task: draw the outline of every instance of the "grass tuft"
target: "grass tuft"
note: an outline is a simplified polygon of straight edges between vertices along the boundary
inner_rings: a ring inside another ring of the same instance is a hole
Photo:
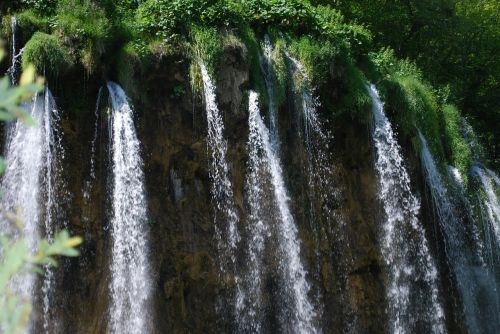
[[[59,41],[55,36],[46,34],[41,32],[36,32],[25,46],[23,57],[23,67],[27,67],[30,63],[36,68],[37,72],[50,76],[54,76],[67,70],[73,65],[73,62],[68,51]]]

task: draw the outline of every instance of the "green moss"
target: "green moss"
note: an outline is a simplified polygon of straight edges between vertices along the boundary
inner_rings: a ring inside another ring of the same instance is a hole
[[[467,176],[472,160],[471,156],[472,156],[471,150],[467,142],[461,133],[461,120],[459,111],[455,106],[449,105],[445,105],[442,110],[445,122],[445,131],[446,145],[451,155],[451,160],[454,166],[458,168],[466,184],[467,182]]]
[[[371,118],[370,110],[372,102],[367,90],[367,81],[363,73],[358,69],[350,58],[338,59],[337,66],[343,69],[342,81],[343,87],[338,107],[337,106],[339,113],[349,113],[363,122],[368,122]]]
[[[268,99],[265,82],[262,71],[261,65],[261,61],[262,51],[260,45],[257,41],[254,33],[249,26],[245,25],[239,29],[239,34],[247,50],[247,57],[246,61],[249,66],[250,78],[250,82],[252,82],[255,90],[259,93],[260,97],[261,103],[268,103],[267,99]]]
[[[128,43],[120,50],[117,56],[116,62],[117,78],[118,82],[122,85],[123,89],[131,96],[135,98],[139,98],[139,90],[137,86],[136,75],[135,75],[140,68],[140,64],[141,64],[139,56],[131,43]]]
[[[73,51],[88,73],[92,73],[97,69],[102,57],[106,50],[111,34],[111,26],[110,21],[106,16],[104,9],[95,3],[89,0],[80,1],[74,0],[63,0],[58,2],[56,10],[56,14],[51,24],[56,33]]]
[[[427,140],[431,151],[441,167],[444,167],[446,160],[444,150],[442,143],[442,128],[444,121],[436,95],[431,86],[414,76],[394,76],[381,82],[384,92],[386,104],[389,113],[393,115],[398,126],[404,136],[411,138],[414,144],[418,142],[417,130],[421,131]],[[417,143],[414,147],[418,154],[421,150]]]
[[[190,36],[193,43],[192,54],[193,62],[202,61],[206,67],[209,74],[213,79],[216,78],[216,70],[220,63],[224,51],[224,47],[220,32],[215,28],[201,28],[196,26],[192,26],[190,32]]]
[[[39,32],[36,32],[25,46],[23,57],[23,67],[29,64],[33,64],[38,72],[49,76],[56,75],[63,72],[71,67],[73,63],[68,51],[58,40],[55,36]]]
[[[298,58],[298,59],[304,67],[307,76],[315,85],[320,86],[326,82],[330,75],[334,60],[338,56],[340,52],[339,48],[328,41],[321,41],[308,37],[303,37],[297,40],[292,40],[290,46],[290,50],[293,55]]]
[[[221,61],[224,50],[224,44],[219,31],[215,28],[202,28],[197,26],[190,27],[191,47],[190,55],[192,60],[190,66],[190,81],[193,92],[198,93],[203,91],[203,82],[201,72],[199,65],[200,60],[204,64],[212,80],[217,80],[216,71]]]
[[[200,94],[203,90],[203,81],[201,72],[198,64],[196,61],[192,61],[189,68],[190,78],[190,83],[193,94]]]
[[[40,31],[50,31],[49,21],[48,18],[38,15],[35,11],[31,10],[27,10],[15,14],[17,21],[17,28],[16,35],[17,43],[21,45],[27,42],[35,32]],[[4,31],[10,39],[11,33],[11,17],[5,16],[3,23]]]
[[[380,85],[385,96],[386,106],[390,114],[393,114],[399,127],[404,135],[410,138],[416,137],[418,128],[423,133],[426,138],[430,148],[434,155],[443,166],[446,157],[442,143],[442,131],[444,124],[443,115],[441,111],[441,106],[439,102],[438,95],[431,85],[424,81],[422,73],[414,63],[408,59],[397,59],[393,50],[389,48],[384,48],[377,52],[370,53],[369,57],[381,76],[382,80]],[[415,145],[416,150],[419,151],[418,145]],[[417,139],[412,141],[416,143]]]
[[[285,103],[287,94],[286,90],[287,88],[288,72],[285,55],[286,45],[285,41],[281,38],[276,38],[278,39],[274,39],[274,47],[272,55],[273,71],[274,71],[273,82],[275,101],[276,105],[279,106],[283,105]]]

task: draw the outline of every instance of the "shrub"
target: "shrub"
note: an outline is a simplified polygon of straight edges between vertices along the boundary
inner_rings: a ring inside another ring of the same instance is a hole
[[[20,0],[22,7],[35,10],[37,12],[45,15],[53,13],[54,10],[58,1],[56,0]]]
[[[334,9],[329,6],[318,6],[315,11],[316,20],[315,25],[315,29],[321,34],[331,39],[338,44],[345,44],[344,46],[349,50],[354,51],[358,54],[366,54],[368,51],[372,43],[372,37],[370,32],[364,27],[360,25],[351,23],[346,23],[344,17],[339,11]]]
[[[179,38],[179,34],[187,34],[191,25],[195,24],[199,26],[224,27],[237,22],[238,15],[233,9],[232,0],[146,0],[139,7],[138,15],[140,22],[140,26],[142,31],[149,34],[153,34],[167,40],[173,40]]]
[[[393,49],[389,48],[383,48],[377,52],[373,52],[369,53],[369,57],[377,69],[384,77],[388,78],[407,77],[411,76],[418,80],[422,80],[422,73],[415,63],[407,59],[401,60],[396,57]]]
[[[78,0],[59,0],[56,11],[57,11],[56,20],[53,25],[53,28],[59,30],[61,34],[72,39],[76,39],[81,41],[84,39],[99,40],[103,40],[109,37],[110,29],[109,30],[110,23],[103,9],[90,0],[76,1]]]
[[[315,23],[314,8],[310,5],[308,1],[298,0],[241,0],[241,15],[254,26],[267,27],[271,27],[290,32],[308,31]]]
[[[16,14],[17,23],[18,27],[16,36],[18,44],[26,43],[36,31],[49,31],[49,20],[45,17],[39,15],[33,10],[26,10]],[[9,19],[8,25],[9,27],[9,36],[10,34],[10,17]]]
[[[71,47],[73,52],[78,58],[88,73],[94,72],[100,60],[106,49],[106,45],[110,36],[110,23],[103,9],[93,2],[89,0],[80,1],[72,0],[60,0],[57,5],[55,18],[52,22],[52,27],[64,42]]]
[[[41,32],[36,32],[25,46],[23,57],[23,68],[30,64],[34,65],[37,71],[41,73],[44,72],[48,75],[55,75],[70,68],[72,64],[72,60],[66,48],[60,44],[58,40],[55,36],[46,34]]]

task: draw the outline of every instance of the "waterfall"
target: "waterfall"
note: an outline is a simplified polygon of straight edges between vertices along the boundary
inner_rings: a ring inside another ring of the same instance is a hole
[[[94,131],[93,137],[91,143],[91,148],[90,169],[89,178],[86,182],[84,188],[84,199],[89,202],[90,197],[90,193],[96,177],[95,172],[95,164],[96,144],[98,136],[99,122],[99,108],[101,103],[103,87],[100,87],[97,98],[94,115],[95,116]]]
[[[384,106],[374,85],[370,85],[369,90],[373,105],[372,109],[373,115],[372,137],[376,150],[375,166],[378,176],[378,195],[383,203],[385,215],[382,231],[381,242],[382,253],[388,270],[388,284],[387,289],[388,311],[391,333],[407,333],[424,332],[441,333],[445,332],[444,321],[444,313],[438,299],[437,270],[431,257],[424,231],[418,217],[420,206],[419,200],[411,193],[409,176],[404,164],[401,149],[396,140],[390,123],[384,112]]]
[[[487,168],[485,168],[485,169],[488,174],[492,179],[497,186],[498,187],[500,187],[500,177],[493,171]]]
[[[239,234],[237,229],[238,217],[235,206],[232,186],[229,176],[229,168],[226,160],[227,148],[227,143],[223,136],[224,126],[222,116],[218,108],[216,100],[215,87],[204,64],[200,62],[199,65],[202,75],[208,127],[207,142],[209,151],[211,154],[209,165],[209,174],[211,181],[211,190],[216,209],[215,232],[219,249],[221,252],[220,256],[222,273],[228,271],[234,266],[236,261],[235,252],[239,238]]]
[[[472,174],[478,177],[484,195],[478,194],[478,201],[481,212],[480,223],[478,225],[482,226],[483,243],[482,243],[485,261],[494,275],[499,272],[500,260],[500,202],[497,191],[495,193],[495,187],[500,190],[500,183],[497,183],[498,178],[494,172],[479,165],[477,165],[472,168]]]
[[[500,243],[500,203],[499,199],[495,190],[494,182],[496,183],[495,177],[496,177],[495,173],[490,170],[484,169],[478,166],[474,166],[472,170],[473,174],[477,175],[479,178],[486,196],[484,203],[489,221],[494,232],[497,242]]]
[[[294,87],[295,93],[299,95],[301,114],[303,121],[303,133],[308,156],[308,167],[309,187],[312,192],[311,196],[317,196],[321,206],[322,214],[328,222],[327,225],[329,230],[336,222],[340,227],[343,224],[342,219],[335,214],[332,209],[339,193],[334,183],[334,177],[333,158],[330,145],[333,139],[332,135],[327,129],[328,127],[324,120],[320,119],[317,111],[319,103],[313,96],[313,91],[309,84],[310,80],[307,76],[302,64],[296,59],[286,52],[286,56],[290,60],[295,74],[302,77],[302,87]],[[341,235],[336,236],[341,238]]]
[[[133,111],[124,92],[120,86],[112,82],[107,82],[112,107],[110,137],[112,169],[112,192],[111,197],[112,205],[111,228],[112,250],[110,290],[111,295],[110,324],[112,333],[148,333],[151,282],[148,258],[147,213],[143,167],[143,163],[140,154],[140,145],[134,125],[133,116]]]
[[[458,216],[446,186],[428,146],[427,142],[423,135],[419,132],[420,141],[422,146],[421,159],[427,185],[430,191],[436,216],[443,238],[447,262],[454,277],[457,288],[460,295],[467,326],[471,333],[495,333],[500,326],[498,316],[499,312],[497,285],[489,270],[482,265],[481,261],[470,248],[467,241],[467,232],[464,219]]]
[[[17,58],[21,55],[21,51],[20,54],[16,54],[16,41],[17,23],[17,19],[14,15],[11,18],[11,52],[10,50],[11,56],[11,64],[8,70],[7,71],[11,79],[11,84],[16,84],[17,82],[18,61]]]
[[[17,84],[18,75],[19,67],[19,59],[22,55],[24,51],[24,48],[21,48],[16,54],[17,48],[16,42],[17,24],[17,19],[14,15],[11,18],[11,46],[10,44],[11,62],[10,66],[7,70],[7,73],[10,77],[12,85]]]
[[[349,272],[351,257],[345,256],[348,246],[345,221],[335,210],[339,202],[340,193],[335,182],[335,176],[334,157],[332,153],[333,134],[327,129],[332,128],[325,119],[320,117],[318,110],[320,106],[318,99],[314,97],[314,89],[302,64],[285,51],[285,56],[289,59],[294,94],[297,105],[299,129],[297,134],[303,141],[307,156],[304,167],[304,171],[307,182],[306,188],[309,205],[308,219],[313,233],[315,252],[317,260],[313,276],[317,281],[321,281],[321,256],[331,257],[339,276],[335,283],[339,292],[339,305],[343,305],[343,317],[347,318],[354,314],[354,310],[350,308],[348,298],[349,290],[347,273]],[[325,254],[321,254],[320,245],[323,241],[328,243],[334,251]],[[321,290],[315,290],[315,298],[321,306]],[[323,307],[319,307],[317,311],[321,314]],[[299,86],[294,78],[301,82]]]
[[[500,191],[500,179],[494,172],[483,165],[484,155],[483,149],[479,142],[474,130],[464,117],[461,121],[461,131],[469,146],[474,163],[470,173],[472,177],[480,181],[478,187],[470,187],[469,195],[473,196],[472,200],[480,210],[474,210],[474,208],[470,203],[467,193],[462,194],[462,198],[466,200],[468,204],[468,214],[471,218],[470,220],[474,222],[473,226],[476,237],[477,251],[494,276],[498,274],[500,269],[500,241],[499,237],[500,223],[500,213],[498,193],[495,192],[495,184]],[[497,289],[499,288],[497,283]]]
[[[284,332],[305,333],[317,333],[314,322],[316,316],[314,308],[308,298],[309,285],[306,279],[306,273],[300,258],[300,243],[298,239],[298,232],[289,208],[289,196],[283,178],[280,162],[272,145],[269,132],[260,116],[257,93],[250,91],[249,100],[249,139],[248,143],[249,157],[249,173],[247,179],[248,198],[250,210],[249,235],[249,272],[246,276],[249,288],[244,298],[250,299],[244,307],[250,324],[246,324],[248,332],[259,332],[261,327],[259,323],[262,311],[261,283],[263,251],[271,233],[275,233],[277,242],[279,275],[281,279],[281,310],[280,321]],[[269,200],[277,210],[278,218],[274,225],[268,219],[273,216],[273,212],[269,212],[265,209]],[[265,197],[264,191],[267,187],[267,182],[271,192],[269,198]]]
[[[59,128],[60,117],[53,98],[47,87],[44,93],[35,96],[31,104],[27,106],[31,111],[31,116],[37,125],[29,127],[19,121],[10,125],[9,136],[7,140],[6,158],[8,163],[2,182],[3,195],[2,200],[4,210],[14,212],[19,209],[21,221],[23,225],[21,231],[12,231],[11,227],[4,225],[2,231],[11,231],[15,235],[25,238],[32,253],[36,252],[37,242],[41,235],[45,235],[50,243],[53,239],[56,220],[60,221],[58,210],[58,204],[62,200],[63,186],[60,175],[61,169],[61,161],[64,157],[64,153],[61,143],[62,134]],[[53,295],[54,275],[52,266],[46,265],[44,269],[42,292],[43,327],[46,334],[57,325],[51,314],[51,306],[53,302]],[[23,296],[32,300],[36,293],[33,288],[37,278],[32,274],[26,274],[13,284]]]
[[[260,61],[261,67],[264,77],[268,99],[268,107],[269,127],[269,131],[271,135],[273,142],[277,142],[278,138],[277,125],[277,109],[274,96],[273,69],[273,62],[272,57],[273,47],[270,40],[269,36],[266,34],[264,37],[264,43],[263,56]]]

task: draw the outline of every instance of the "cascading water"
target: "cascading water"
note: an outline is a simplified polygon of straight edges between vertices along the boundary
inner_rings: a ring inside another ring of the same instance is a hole
[[[462,210],[460,213],[467,217],[470,222],[475,222],[477,217],[472,206],[468,196],[467,195],[467,189],[463,179],[462,175],[458,169],[453,166],[447,166],[448,175],[451,181],[452,189],[456,199],[459,203],[458,207]],[[484,250],[484,243],[481,238],[477,223],[473,223],[468,226],[470,230],[471,240],[473,243],[472,248],[476,255],[479,260],[484,262],[484,258],[483,254]]]
[[[299,95],[301,104],[301,114],[303,118],[303,130],[305,143],[308,155],[308,168],[309,184],[310,190],[314,192],[313,196],[319,196],[319,200],[321,204],[322,214],[327,220],[327,225],[330,230],[334,224],[342,225],[342,220],[333,212],[332,208],[338,194],[337,189],[334,184],[334,170],[332,166],[333,158],[330,151],[330,146],[333,136],[327,131],[327,127],[324,121],[319,118],[317,110],[318,102],[313,96],[312,88],[306,84],[310,82],[301,63],[296,59],[290,56],[287,51],[286,56],[290,61],[296,76],[301,76],[302,87],[294,87],[295,93]]]
[[[500,187],[500,178],[496,173],[491,170],[487,168],[485,168],[485,169],[489,176],[490,176],[497,186],[498,187]]]
[[[220,258],[220,263],[222,272],[231,271],[236,261],[235,252],[240,237],[237,229],[238,217],[235,207],[232,186],[229,176],[229,169],[226,159],[227,143],[223,136],[224,128],[223,120],[218,108],[216,100],[215,88],[204,64],[200,62],[199,65],[202,75],[208,127],[207,142],[209,150],[211,153],[209,171],[211,182],[211,189],[216,208],[215,232],[219,249],[221,251]]]
[[[11,56],[11,66],[7,69],[7,73],[10,77],[12,84],[17,84],[19,68],[20,68],[20,64],[19,60],[24,52],[24,48],[21,48],[17,53],[16,37],[17,29],[17,19],[14,15],[11,18],[11,46],[10,50]]]
[[[426,140],[420,131],[419,134],[422,147],[421,159],[427,185],[430,191],[437,220],[440,225],[448,265],[452,271],[458,291],[460,295],[466,322],[468,329],[471,333],[496,333],[500,325],[498,317],[498,296],[495,279],[491,274],[488,269],[483,266],[481,259],[477,259],[476,252],[470,250],[467,240],[467,230],[464,222],[457,214],[445,184],[430,151]]]
[[[264,49],[263,56],[260,61],[261,67],[264,77],[268,99],[268,107],[269,127],[269,131],[271,135],[273,142],[277,142],[278,133],[277,132],[277,115],[274,94],[273,71],[273,62],[272,57],[273,47],[270,40],[269,36],[266,34],[264,37]]]
[[[61,132],[59,128],[59,112],[55,106],[55,102],[48,88],[43,93],[34,97],[32,103],[28,106],[31,110],[31,116],[35,122],[35,126],[30,127],[19,121],[11,125],[7,142],[6,156],[8,163],[2,182],[3,195],[2,200],[5,211],[13,211],[20,210],[20,217],[23,224],[22,230],[13,232],[16,236],[25,238],[31,252],[35,252],[39,237],[44,234],[50,243],[53,239],[55,224],[59,220],[58,205],[62,200],[63,186],[60,175],[61,169],[60,163],[64,156],[64,152],[61,143]],[[53,300],[54,275],[52,266],[46,265],[44,269],[42,291],[43,329],[47,333],[57,327],[57,322],[51,311]],[[26,274],[13,284],[27,299],[33,299],[36,293],[33,289],[36,278],[33,274]],[[7,226],[1,230],[7,231],[12,230]]]
[[[418,219],[420,204],[418,200],[412,193],[410,187],[410,180],[404,164],[401,149],[396,140],[390,123],[383,110],[383,104],[374,85],[370,85],[369,90],[373,105],[372,109],[373,119],[372,136],[376,150],[375,166],[378,176],[378,195],[384,205],[385,219],[382,231],[382,252],[388,271],[388,284],[387,288],[388,311],[391,333],[414,333],[418,332],[435,333],[445,333],[444,320],[444,313],[438,299],[437,270],[431,257],[424,231]]]
[[[133,112],[124,91],[118,84],[108,81],[107,86],[112,107],[110,137],[112,169],[112,212],[110,224],[111,229],[112,249],[110,290],[111,296],[110,321],[110,330],[114,333],[148,333],[151,279],[149,275],[150,270],[148,254],[147,210],[143,164],[140,154],[140,145],[136,132],[133,119]]]
[[[333,141],[333,136],[328,130],[329,126],[326,120],[321,118],[318,113],[319,102],[314,96],[314,90],[302,64],[287,52],[284,52],[291,65],[293,89],[299,103],[298,107],[299,113],[299,123],[303,122],[297,135],[303,139],[307,155],[307,159],[304,170],[307,178],[307,195],[310,203],[309,216],[310,225],[314,236],[316,258],[320,259],[320,242],[326,242],[332,245],[334,253],[324,255],[332,257],[337,269],[339,276],[336,283],[339,291],[339,304],[348,305],[348,290],[347,273],[349,269],[351,258],[345,256],[348,243],[346,236],[344,219],[336,213],[335,209],[339,202],[339,191],[335,183],[335,168],[331,145]],[[343,318],[351,317],[353,310],[348,307],[343,307]],[[321,280],[321,269],[318,260],[314,275],[317,280]],[[321,306],[321,291],[315,291],[315,298]],[[318,313],[322,313],[322,309],[318,308]],[[301,83],[299,87],[297,81]]]
[[[90,169],[89,178],[86,182],[84,188],[84,200],[89,201],[91,191],[96,177],[95,172],[95,164],[96,144],[98,136],[99,122],[99,109],[101,102],[103,87],[101,87],[98,92],[95,110],[95,115],[94,132],[91,144],[91,150]]]
[[[478,196],[479,203],[482,213],[481,218],[483,230],[483,242],[486,261],[489,265],[490,269],[493,273],[499,272],[500,260],[500,201],[496,191],[495,192],[495,187],[500,188],[500,184],[496,182],[496,178],[498,178],[494,172],[486,168],[477,165],[472,168],[472,174],[477,176],[481,183],[482,189],[484,192],[484,199],[482,196]]]
[[[484,166],[482,162],[484,159],[484,152],[472,127],[466,119],[461,119],[461,131],[463,136],[467,141],[474,163],[470,172],[471,176],[475,176],[479,181],[479,188],[470,187],[473,191],[471,200],[479,207],[479,211],[475,210],[470,201],[466,193],[462,191],[462,197],[467,204],[467,212],[470,220],[475,222],[473,226],[476,238],[477,250],[478,254],[482,257],[484,263],[495,277],[500,273],[500,238],[499,240],[500,209],[498,206],[499,200],[495,191],[495,183],[500,190],[500,181],[497,175],[492,171]],[[497,282],[496,288],[497,292],[500,287]]]
[[[480,180],[486,195],[485,206],[487,210],[488,217],[490,221],[496,237],[497,241],[500,242],[500,202],[498,197],[495,191],[494,184],[496,175],[490,170],[486,171],[486,170],[478,166],[474,166],[472,170],[473,174],[477,175]]]
[[[300,243],[298,239],[298,232],[289,208],[289,200],[280,164],[271,142],[270,135],[259,113],[258,96],[254,91],[249,93],[249,174],[247,180],[248,198],[250,210],[249,241],[249,272],[244,283],[248,290],[240,298],[240,308],[244,315],[243,331],[254,332],[259,332],[261,328],[262,306],[262,283],[261,279],[263,251],[271,233],[276,235],[278,253],[277,258],[281,283],[280,304],[280,325],[284,332],[301,333],[317,333],[314,323],[316,316],[314,308],[309,300],[308,295],[310,288],[306,278],[306,274],[300,258]],[[278,212],[278,216],[275,226],[270,226],[271,212],[267,212],[270,199]],[[266,188],[266,183],[270,183],[271,195],[267,199],[263,192]]]
[[[11,51],[10,49],[11,57],[11,64],[8,70],[7,71],[11,79],[11,84],[16,84],[17,80],[18,64],[18,58],[21,54],[22,52],[21,51],[18,55],[16,52],[17,51],[16,47],[16,39],[17,23],[17,19],[14,15],[11,18]]]

